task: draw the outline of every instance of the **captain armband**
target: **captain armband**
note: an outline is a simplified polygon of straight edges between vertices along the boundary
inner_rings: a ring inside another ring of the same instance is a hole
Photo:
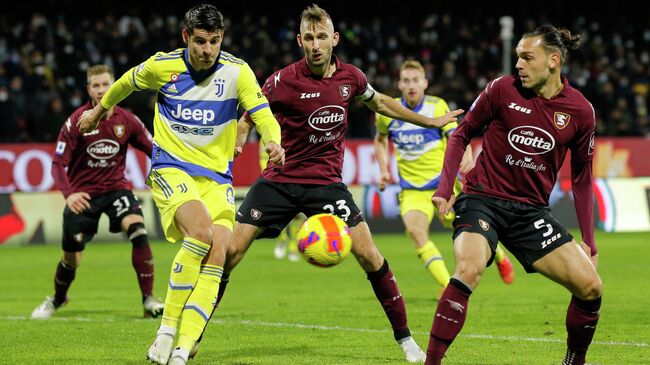
[[[373,87],[368,83],[367,84],[366,90],[362,94],[357,96],[357,100],[358,99],[363,102],[369,102],[375,95],[375,91]]]

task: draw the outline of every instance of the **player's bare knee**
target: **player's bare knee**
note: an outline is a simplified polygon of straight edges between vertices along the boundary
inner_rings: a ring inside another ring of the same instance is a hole
[[[129,240],[131,241],[134,248],[139,248],[148,245],[148,241],[147,232],[143,222],[134,221],[134,222],[127,226],[125,230]]]
[[[578,295],[579,298],[585,300],[594,300],[600,298],[602,295],[602,281],[598,275],[594,275],[594,277],[589,280],[587,284],[581,288],[580,296]]]
[[[81,252],[64,252],[62,259],[63,264],[71,268],[72,268],[76,269],[80,264],[81,256]]]
[[[478,266],[470,263],[464,262],[458,262],[456,268],[455,272],[453,276],[459,279],[463,282],[469,285],[473,288],[477,286],[480,281],[482,274],[485,270]]]
[[[420,241],[426,241],[427,236],[427,232],[423,229],[420,227],[407,226],[406,228],[406,232],[410,238],[411,237],[413,240]]]
[[[212,245],[212,241],[214,236],[214,228],[212,224],[205,224],[201,225],[197,225],[188,231],[189,236],[194,238],[208,245]]]

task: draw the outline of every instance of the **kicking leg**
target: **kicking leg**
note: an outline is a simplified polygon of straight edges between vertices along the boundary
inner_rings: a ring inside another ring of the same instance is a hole
[[[243,258],[253,241],[264,229],[248,224],[236,222],[227,248],[226,259],[224,266],[224,270],[215,303],[210,314],[209,318],[211,318],[223,297],[229,282],[229,278],[232,271]],[[189,358],[194,358],[198,351],[198,345],[201,341],[207,325],[206,325],[189,354]]]
[[[438,304],[432,326],[427,350],[426,365],[436,365],[440,364],[448,348],[461,330],[467,314],[469,296],[478,284],[492,253],[486,238],[478,233],[462,232],[454,242],[454,248],[456,263],[456,268],[451,280],[441,297]]]
[[[404,353],[407,361],[412,362],[422,362],[425,355],[412,338],[407,322],[407,316],[404,301],[394,276],[387,262],[373,242],[369,229],[364,221],[350,228],[352,243],[352,252],[359,263],[366,273],[375,294],[385,312],[392,327],[395,339]]]
[[[166,364],[171,354],[178,321],[190,295],[195,288],[198,280],[201,267],[201,263],[210,250],[214,233],[214,227],[209,213],[203,202],[196,200],[192,200],[184,203],[177,209],[174,217],[176,225],[183,236],[181,248],[175,257],[171,269],[169,283],[161,324],[155,341],[148,351],[148,358],[152,361],[159,364]]]

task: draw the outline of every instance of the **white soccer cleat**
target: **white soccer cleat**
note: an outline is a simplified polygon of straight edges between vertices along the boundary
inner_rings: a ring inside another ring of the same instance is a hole
[[[144,310],[144,318],[155,318],[163,314],[164,307],[164,303],[152,296],[148,296],[145,300],[143,304]]]
[[[173,346],[174,335],[169,333],[162,333],[158,334],[154,342],[149,349],[147,353],[147,359],[152,362],[161,365],[166,365],[169,361]]]
[[[169,361],[166,365],[186,365],[189,357],[189,352],[186,350],[179,347],[177,347],[173,352]]]
[[[287,242],[283,241],[278,241],[275,246],[274,251],[274,255],[276,259],[280,260],[284,258],[286,256],[287,252]]]
[[[54,302],[54,297],[49,296],[36,308],[35,308],[31,315],[31,319],[47,319],[51,317],[56,311],[56,310],[64,305],[68,302],[67,297],[65,302],[61,305],[57,307]]]
[[[402,339],[397,342],[404,353],[406,361],[410,363],[422,363],[426,360],[426,355],[417,344],[411,336]]]

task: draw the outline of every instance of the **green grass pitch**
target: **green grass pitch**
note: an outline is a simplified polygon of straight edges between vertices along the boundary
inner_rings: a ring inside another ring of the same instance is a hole
[[[198,355],[191,363],[240,365],[267,364],[406,364],[398,347],[393,340],[389,325],[363,273],[352,257],[337,267],[326,269],[313,267],[304,262],[294,263],[273,259],[273,241],[263,240],[255,243],[242,263],[233,273],[225,298],[210,324]],[[53,275],[60,253],[58,244],[17,248],[0,248],[0,322],[1,364],[145,364],[145,353],[154,336],[160,320],[143,319],[136,279],[130,261],[130,244],[90,243],[70,292],[71,302],[48,321],[28,320],[31,311],[53,290]],[[489,268],[470,301],[467,319],[463,330],[448,352],[446,364],[560,364],[565,348],[565,315],[570,296],[567,291],[539,275],[526,275],[519,264],[515,262],[516,276],[512,286],[502,284],[495,267]],[[650,364],[650,242],[648,233],[607,234],[600,232],[596,234],[600,252],[600,272],[604,282],[604,298],[600,321],[588,358],[590,364]],[[436,303],[433,299],[438,287],[417,258],[408,239],[403,235],[375,235],[378,246],[390,262],[406,301],[410,327],[417,342],[425,349]],[[179,246],[156,241],[153,245],[156,266],[155,293],[164,298],[170,262]],[[454,265],[449,233],[431,235],[445,257],[450,271]]]

